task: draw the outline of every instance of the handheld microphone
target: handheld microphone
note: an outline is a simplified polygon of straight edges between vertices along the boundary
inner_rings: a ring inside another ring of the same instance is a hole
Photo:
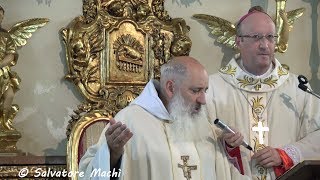
[[[302,75],[299,75],[298,77],[299,83],[298,87],[302,90],[306,92],[311,94],[320,99],[320,96],[312,91],[309,87],[308,89],[308,86],[304,85],[308,83],[308,81],[306,77]]]
[[[216,119],[214,122],[214,124],[222,130],[226,130],[224,131],[235,134],[235,132],[228,126],[221,121],[222,120]],[[252,147],[247,143],[248,142],[243,141],[242,142],[241,146],[242,145],[248,149],[248,150],[253,151]]]

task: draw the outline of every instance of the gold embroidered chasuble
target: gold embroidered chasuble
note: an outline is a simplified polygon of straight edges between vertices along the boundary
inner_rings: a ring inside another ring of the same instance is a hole
[[[267,146],[283,149],[293,160],[295,164],[308,156],[312,158],[320,158],[319,148],[314,148],[310,141],[319,137],[318,131],[320,124],[319,105],[319,101],[299,89],[296,75],[289,73],[286,69],[282,67],[279,61],[275,60],[273,64],[273,68],[270,72],[260,76],[255,76],[244,71],[239,64],[240,59],[232,59],[227,65],[219,70],[219,73],[214,74],[209,77],[209,88],[207,94],[207,105],[210,116],[212,120],[218,118],[224,121],[228,125],[237,129],[244,135],[244,139],[253,147],[255,152]],[[251,175],[253,179],[276,179],[272,168],[264,168],[251,161],[252,152],[240,146],[245,175]],[[307,155],[308,150],[304,150],[304,145],[315,149]],[[254,131],[260,126],[261,132]],[[307,103],[313,103],[313,108]]]
[[[262,149],[268,145],[268,131],[264,131],[260,132],[254,130],[258,128],[259,121],[266,129],[268,126],[268,117],[266,112],[269,104],[273,97],[273,94],[268,96],[267,93],[274,90],[280,86],[289,76],[288,71],[282,67],[277,60],[273,65],[275,70],[274,70],[269,74],[263,75],[259,77],[254,76],[247,73],[241,69],[237,62],[234,60],[228,64],[228,66],[220,69],[220,73],[225,74],[227,79],[235,86],[237,86],[240,92],[243,96],[245,100],[244,102],[244,106],[248,106],[248,110],[250,124],[249,127],[250,139],[250,143],[253,147],[254,153]],[[266,179],[267,173],[267,169],[259,165],[252,161],[251,168],[254,174],[260,179]]]

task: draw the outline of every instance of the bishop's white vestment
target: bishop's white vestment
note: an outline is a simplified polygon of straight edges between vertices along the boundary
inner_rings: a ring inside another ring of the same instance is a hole
[[[290,73],[276,60],[268,72],[260,76],[255,76],[247,72],[241,68],[241,59],[232,59],[226,66],[220,69],[218,73],[209,76],[209,88],[207,92],[207,104],[209,115],[213,121],[218,118],[244,135],[244,140],[248,142],[256,151],[267,146],[284,150],[295,164],[307,159],[320,159],[320,100],[303,91],[298,88],[299,83],[296,75]],[[252,176],[253,179],[275,179],[275,175],[272,168],[264,168],[251,161],[252,152],[241,146],[240,148],[245,175]],[[261,132],[255,131],[259,124],[263,127]]]
[[[187,179],[198,180],[210,180],[251,179],[241,175],[237,169],[230,165],[210,126],[208,121],[208,131],[212,131],[211,136],[202,142],[174,142],[168,138],[171,132],[170,126],[172,121],[167,111],[158,96],[156,89],[158,82],[152,79],[147,85],[139,97],[138,97],[127,107],[122,110],[116,115],[115,119],[124,123],[133,132],[133,136],[125,146],[124,152],[121,162],[121,179],[128,180],[183,180]],[[89,179],[93,169],[101,168],[109,172],[109,151],[104,133],[107,128],[106,127],[99,140],[95,146],[89,148],[80,163],[79,170],[84,171],[86,175],[83,179]],[[90,177],[93,179],[99,179],[99,177]],[[100,179],[106,179],[104,176]]]

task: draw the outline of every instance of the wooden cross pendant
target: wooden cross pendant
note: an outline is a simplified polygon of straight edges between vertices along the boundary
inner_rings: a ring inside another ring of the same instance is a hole
[[[189,156],[181,156],[181,158],[183,161],[183,165],[182,165],[178,163],[178,167],[181,168],[182,168],[184,176],[187,180],[190,180],[191,178],[191,170],[196,170],[197,168],[197,166],[195,165],[188,166],[188,162],[187,162],[189,158]]]

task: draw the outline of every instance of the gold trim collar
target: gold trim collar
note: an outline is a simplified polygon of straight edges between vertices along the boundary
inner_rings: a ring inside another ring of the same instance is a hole
[[[280,63],[276,58],[275,61],[275,67],[271,72],[270,74],[262,78],[258,78],[254,77],[243,70],[240,67],[237,62],[235,58],[233,58],[227,65],[221,68],[220,68],[219,72],[223,79],[230,83],[234,86],[240,89],[251,92],[266,92],[271,91],[277,88],[283,84],[288,78],[289,77],[289,73]]]

